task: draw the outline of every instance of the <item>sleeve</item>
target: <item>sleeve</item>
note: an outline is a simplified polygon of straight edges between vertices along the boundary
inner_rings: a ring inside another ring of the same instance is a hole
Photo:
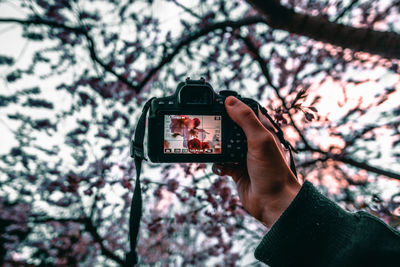
[[[382,266],[400,266],[400,233],[387,225],[379,219],[365,212],[349,213],[318,192],[310,182],[305,182],[296,197],[261,241],[255,251],[255,258],[273,267],[305,266],[309,267],[316,266]]]

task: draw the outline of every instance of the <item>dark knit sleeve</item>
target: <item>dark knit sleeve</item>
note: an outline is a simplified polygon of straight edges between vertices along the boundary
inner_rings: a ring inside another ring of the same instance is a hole
[[[294,266],[342,266],[400,266],[400,236],[399,232],[388,226],[377,218],[365,212],[349,213],[318,192],[310,182],[305,182],[297,196],[262,240],[254,252],[256,258],[272,267],[283,266],[287,267]]]

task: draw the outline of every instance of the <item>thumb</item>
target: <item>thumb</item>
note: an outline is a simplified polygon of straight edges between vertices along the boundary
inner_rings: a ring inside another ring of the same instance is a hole
[[[271,141],[273,138],[272,134],[264,127],[251,108],[238,99],[230,95],[225,101],[225,106],[228,114],[232,120],[242,128],[247,138],[249,144],[254,142],[255,143],[259,143],[260,141]],[[261,137],[263,140],[260,140]],[[266,140],[265,139],[270,139]]]

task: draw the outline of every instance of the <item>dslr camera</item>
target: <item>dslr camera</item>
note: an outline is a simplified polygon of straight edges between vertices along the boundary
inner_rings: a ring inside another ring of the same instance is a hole
[[[229,96],[235,96],[250,107],[258,115],[258,103],[252,99],[240,97],[235,91],[225,90],[216,93],[210,84],[203,77],[199,80],[192,80],[188,77],[185,82],[180,82],[174,94],[163,98],[155,98],[151,101],[148,122],[148,156],[152,162],[240,162],[246,159],[247,149],[247,142],[246,137],[242,129],[235,123],[230,118],[226,111],[224,104],[225,99]]]

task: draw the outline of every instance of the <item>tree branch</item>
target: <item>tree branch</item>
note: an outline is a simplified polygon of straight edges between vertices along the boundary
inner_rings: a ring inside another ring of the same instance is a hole
[[[129,87],[136,91],[137,87],[130,81],[114,71],[111,67],[104,63],[97,55],[94,42],[87,30],[83,27],[73,27],[49,20],[46,20],[39,17],[34,17],[33,19],[29,19],[25,20],[10,18],[0,18],[0,22],[9,23],[16,23],[24,25],[41,25],[54,27],[63,29],[68,31],[73,32],[79,35],[83,35],[86,39],[89,45],[88,49],[90,53],[91,58],[101,66],[102,66],[104,70],[110,73],[116,77],[123,83]]]
[[[298,167],[307,167],[314,164],[318,162],[324,162],[330,159],[340,162],[345,163],[351,166],[366,170],[367,171],[381,175],[387,176],[387,177],[395,179],[400,180],[400,174],[393,172],[385,170],[372,166],[365,162],[361,162],[353,159],[346,156],[342,157],[325,152],[323,153],[324,157],[309,161],[304,162],[298,165]],[[301,151],[308,151],[306,150],[298,150]]]
[[[97,229],[93,224],[91,219],[89,218],[87,218],[85,223],[85,227],[88,232],[89,232],[97,243],[99,243],[103,255],[104,255],[113,260],[123,266],[124,260],[119,257],[112,252],[112,251],[105,247],[103,240],[99,234],[98,235]]]
[[[109,249],[104,245],[103,240],[99,234],[98,235],[97,229],[93,224],[91,219],[89,218],[58,218],[46,217],[44,218],[36,218],[32,220],[29,222],[38,223],[59,222],[63,223],[70,222],[75,222],[84,224],[86,231],[90,233],[92,236],[94,241],[98,243],[100,246],[102,254],[107,257],[122,265],[125,261],[116,255]]]
[[[366,170],[367,171],[382,175],[395,179],[400,180],[400,174],[394,172],[388,171],[372,166],[365,162],[361,162],[347,157],[342,157],[344,158],[335,159],[337,160],[355,167]]]
[[[345,15],[359,0],[352,0],[352,1],[347,7],[343,9],[340,13],[333,21],[335,23]]]
[[[386,58],[391,58],[400,59],[400,35],[393,32],[386,32],[363,28],[357,28],[329,21],[325,18],[320,16],[313,16],[305,14],[297,13],[292,9],[281,5],[278,0],[246,0],[266,18],[266,23],[273,28],[285,30],[291,33],[305,36],[317,40],[357,51],[361,51],[379,55]]]
[[[16,23],[24,25],[43,25],[50,26],[52,27],[65,29],[65,30],[80,34],[84,34],[85,36],[86,32],[85,29],[81,27],[73,27],[56,22],[57,21],[47,20],[42,19],[39,17],[33,17],[35,18],[27,19],[27,20],[12,18],[0,18],[0,22],[9,23]]]
[[[155,67],[148,71],[144,79],[137,84],[135,84],[114,71],[111,67],[104,63],[97,55],[94,41],[86,30],[82,27],[73,27],[55,22],[56,21],[45,20],[38,17],[31,19],[24,20],[11,18],[0,18],[0,22],[9,23],[17,23],[25,25],[43,25],[60,28],[82,35],[87,39],[89,46],[89,50],[91,58],[100,65],[103,69],[112,74],[129,87],[138,93],[142,90],[155,74],[164,66],[173,60],[174,57],[186,46],[192,42],[216,30],[230,28],[234,29],[253,24],[260,23],[265,23],[265,20],[260,16],[253,16],[234,21],[230,20],[219,22],[207,25],[203,28],[187,36],[175,45],[172,52],[164,56],[160,62]]]
[[[188,8],[182,4],[180,3],[176,0],[171,0],[174,4],[181,8],[186,12],[187,12],[198,19],[202,19],[203,18],[194,12],[189,8]]]
[[[223,29],[230,28],[234,29],[253,24],[260,23],[265,23],[265,20],[260,16],[252,16],[254,17],[249,17],[234,21],[229,20],[208,25],[194,33],[181,40],[178,44],[174,46],[174,50],[169,54],[165,55],[159,63],[159,64],[149,71],[146,76],[138,86],[141,90],[147,83],[163,66],[172,61],[172,60],[180,51],[183,48],[199,38],[208,34],[209,33],[219,29]]]
[[[44,218],[36,218],[29,220],[29,222],[36,223],[42,223],[55,222],[59,222],[63,223],[68,222],[73,222],[84,223],[86,219],[87,218],[58,218],[46,217]]]
[[[244,36],[239,36],[240,39],[244,42],[248,49],[250,51],[252,56],[256,61],[259,65],[263,74],[265,77],[269,85],[279,94],[279,89],[273,84],[271,75],[270,74],[265,61],[261,56],[259,53],[259,51],[251,40],[249,36],[243,37]]]
[[[372,166],[364,162],[359,162],[355,160],[348,157],[343,157],[324,151],[319,148],[314,148],[308,141],[297,126],[294,121],[290,113],[287,113],[291,121],[292,126],[293,126],[305,145],[305,149],[298,149],[298,151],[304,151],[317,152],[325,156],[324,157],[310,162],[306,162],[299,166],[305,165],[302,167],[305,167],[317,162],[318,161],[326,161],[327,159],[331,159],[354,166],[365,170],[392,178],[400,180],[400,174],[388,171],[383,170]],[[264,59],[260,55],[259,51],[248,36],[246,37],[239,36],[247,46],[253,57],[259,65],[261,70],[270,86],[272,87],[281,101],[282,105],[285,109],[289,110],[285,102],[285,100],[280,94],[279,90],[272,82],[272,78],[269,72]]]
[[[283,107],[287,110],[289,110],[289,108],[286,103],[284,97],[280,94],[279,89],[278,87],[273,84],[271,75],[266,65],[265,61],[261,56],[258,49],[256,47],[248,36],[244,37],[243,36],[239,36],[239,38],[243,40],[246,45],[251,53],[253,57],[259,65],[262,72],[266,79],[268,83],[274,90],[276,94],[281,101]],[[295,123],[290,113],[289,112],[287,113],[291,121],[292,125],[298,133],[307,149],[318,152],[323,152],[323,151],[312,148],[311,146],[302,134],[300,130]]]
[[[318,162],[323,162],[327,161],[328,157],[320,157],[322,158],[312,159],[314,160],[305,161],[301,163],[296,165],[296,167],[299,167],[304,168],[309,166],[314,165]]]

